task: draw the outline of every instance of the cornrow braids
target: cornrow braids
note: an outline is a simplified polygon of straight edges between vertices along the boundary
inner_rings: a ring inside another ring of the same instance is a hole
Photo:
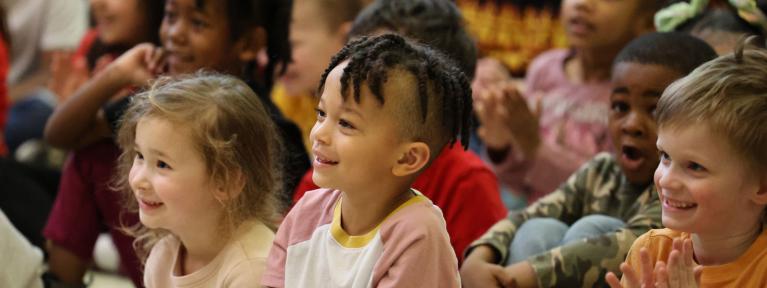
[[[468,147],[469,134],[472,123],[471,117],[472,103],[470,84],[465,75],[457,65],[441,53],[424,45],[407,41],[401,36],[394,34],[385,34],[374,37],[363,37],[349,43],[331,59],[331,62],[323,74],[318,89],[318,95],[322,94],[327,77],[334,68],[343,62],[348,61],[341,77],[341,94],[345,102],[348,98],[349,88],[351,88],[354,101],[360,104],[361,88],[363,82],[368,86],[375,99],[382,105],[387,101],[383,93],[383,86],[387,81],[392,70],[399,69],[413,75],[418,85],[414,89],[419,99],[413,99],[413,105],[419,105],[420,119],[426,134],[436,130],[449,139],[427,139],[432,149],[441,147],[446,143],[452,146],[458,139],[464,148]],[[429,123],[426,118],[431,113],[437,113],[435,123]],[[428,107],[431,99],[433,104],[437,107]]]

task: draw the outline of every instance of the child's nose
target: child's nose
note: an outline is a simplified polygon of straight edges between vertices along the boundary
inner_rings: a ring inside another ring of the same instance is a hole
[[[173,24],[169,24],[168,30],[168,34],[171,41],[176,44],[183,43],[185,39],[186,33],[186,26],[183,21],[176,20]]]
[[[622,133],[632,136],[636,137],[640,137],[646,134],[645,129],[646,129],[645,124],[646,120],[643,116],[638,113],[634,112],[630,112],[626,117],[625,121],[622,122],[621,129]]]
[[[674,190],[678,189],[680,185],[676,178],[675,171],[672,165],[665,165],[661,163],[656,170],[656,180],[658,188],[661,188],[665,190]]]
[[[329,135],[328,131],[329,129],[327,123],[330,122],[326,120],[321,122],[317,121],[313,127],[310,133],[310,140],[314,143],[327,145],[330,141],[329,140]]]
[[[138,164],[134,164],[129,174],[129,184],[132,189],[136,192],[149,190],[150,186],[150,182],[148,181],[146,168],[142,165]]]

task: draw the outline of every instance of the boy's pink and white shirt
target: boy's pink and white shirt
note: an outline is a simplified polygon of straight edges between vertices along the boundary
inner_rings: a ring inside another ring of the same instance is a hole
[[[419,193],[396,209],[373,230],[364,235],[356,236],[348,235],[340,226],[341,192],[337,190],[319,189],[307,193],[296,205],[286,217],[278,231],[267,261],[267,267],[262,279],[262,284],[269,287],[460,287],[457,260],[450,243],[441,211],[427,198]]]

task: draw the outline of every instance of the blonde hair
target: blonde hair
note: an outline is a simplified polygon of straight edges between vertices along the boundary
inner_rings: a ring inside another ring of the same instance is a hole
[[[751,167],[760,173],[767,171],[767,111],[767,50],[747,45],[756,38],[752,37],[741,41],[733,54],[721,56],[699,67],[686,77],[679,80],[669,86],[660,99],[657,110],[657,122],[659,128],[668,128],[681,127],[690,123],[706,124],[718,136],[724,137],[734,149]]]
[[[138,207],[128,182],[128,176],[136,154],[134,150],[137,123],[142,119],[149,117],[166,120],[174,124],[190,128],[192,141],[203,159],[211,182],[231,193],[237,189],[239,194],[221,201],[226,212],[222,230],[224,236],[229,237],[235,228],[248,219],[259,219],[274,230],[279,217],[280,205],[277,198],[280,180],[276,159],[280,153],[277,134],[272,120],[256,94],[243,82],[233,77],[209,72],[203,72],[179,78],[160,78],[146,91],[133,97],[130,106],[121,120],[117,141],[122,151],[118,164],[117,189],[123,192],[125,205],[132,211],[138,211]],[[164,230],[147,228],[139,223],[135,226],[124,228],[128,233],[135,237],[134,247],[142,260],[146,260],[149,251],[158,240],[171,233]]]

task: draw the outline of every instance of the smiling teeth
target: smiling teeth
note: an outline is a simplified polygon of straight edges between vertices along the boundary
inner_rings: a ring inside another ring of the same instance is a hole
[[[666,202],[670,207],[679,208],[683,209],[690,208],[697,206],[697,204],[693,203],[678,202],[670,200],[667,199]]]

